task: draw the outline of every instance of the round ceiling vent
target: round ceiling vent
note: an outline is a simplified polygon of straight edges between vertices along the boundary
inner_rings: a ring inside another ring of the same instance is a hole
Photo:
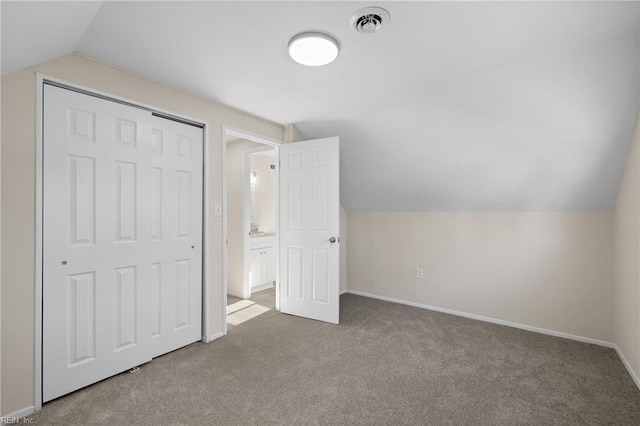
[[[367,7],[356,12],[352,17],[350,21],[351,26],[356,32],[364,34],[373,34],[379,30],[382,26],[390,20],[389,14],[386,10],[379,7]]]

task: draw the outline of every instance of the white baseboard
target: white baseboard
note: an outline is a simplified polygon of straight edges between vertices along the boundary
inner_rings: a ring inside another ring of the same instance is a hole
[[[422,304],[369,293],[352,290],[347,290],[347,293],[401,304],[439,312],[463,317],[476,320],[493,323],[543,334],[564,338],[611,348],[616,348],[615,343],[571,334],[542,328],[527,325],[479,315],[462,312],[430,305]]]
[[[624,356],[622,352],[616,344],[615,348],[616,352],[621,360],[623,364],[632,378],[639,390],[640,388],[640,379],[634,371]]]
[[[226,334],[222,331],[220,331],[209,336],[206,339],[205,343],[209,343],[219,338],[224,336]]]
[[[344,290],[340,292],[339,295],[341,295],[345,294],[349,292],[348,290]]]
[[[272,282],[270,282],[268,283],[262,284],[251,288],[251,292],[252,294],[258,292],[272,288],[276,287],[274,286],[276,285]]]
[[[11,420],[23,418],[24,417],[34,413],[35,411],[35,406],[30,406],[14,412],[0,417],[0,424],[19,424],[16,422]]]

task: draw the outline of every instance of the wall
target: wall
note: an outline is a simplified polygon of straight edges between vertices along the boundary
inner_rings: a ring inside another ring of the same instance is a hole
[[[285,143],[298,142],[303,140],[296,127],[294,124],[288,124],[284,126],[283,127],[283,142]]]
[[[228,239],[227,258],[227,293],[240,298],[244,297],[243,292],[244,237],[244,207],[243,182],[244,160],[244,151],[262,146],[261,144],[246,140],[239,139],[227,143],[227,235]]]
[[[340,270],[339,274],[340,278],[339,283],[340,294],[341,294],[347,291],[347,243],[348,239],[347,224],[347,215],[346,211],[342,205],[340,205]]]
[[[613,212],[575,213],[381,213],[348,215],[348,289],[379,295],[605,341],[613,342]],[[424,268],[424,280],[415,279],[415,266]]]
[[[9,413],[34,405],[34,239],[35,217],[34,213],[35,173],[35,72],[39,72],[136,101],[206,121],[209,125],[209,168],[210,200],[209,211],[213,213],[213,203],[222,200],[222,125],[226,124],[277,139],[283,140],[283,126],[188,95],[79,55],[69,55],[2,77],[2,168],[2,225],[1,230],[2,246],[13,248],[2,252],[2,407],[3,413]],[[210,271],[208,286],[210,307],[209,330],[212,335],[222,331],[223,312],[222,275],[222,217],[207,216],[211,244],[208,256]]]
[[[276,231],[276,186],[277,182],[276,177],[276,170],[271,170],[270,165],[277,161],[272,157],[256,154],[251,155],[251,171],[256,171],[255,204],[255,219],[259,231],[272,233]],[[271,150],[272,154],[276,150]]]
[[[615,285],[614,289],[615,301],[615,342],[630,367],[638,378],[640,371],[640,150],[640,120],[639,120],[633,139],[621,185],[619,190],[615,212]]]

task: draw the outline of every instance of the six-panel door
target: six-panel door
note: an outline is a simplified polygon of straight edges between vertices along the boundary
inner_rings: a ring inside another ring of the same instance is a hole
[[[155,161],[153,133],[163,126],[149,112],[45,84],[44,92],[43,187],[43,400],[47,401],[148,361],[158,353],[151,344],[158,316],[174,324],[173,330],[191,328],[189,335],[193,340],[176,340],[171,333],[164,333],[166,352],[200,339],[202,168],[202,131],[185,125],[181,132],[173,131],[192,140],[191,147],[173,145],[175,161],[171,167],[167,166],[167,187],[158,192],[156,170],[151,163]],[[172,255],[159,258],[154,245],[158,226],[173,227],[173,234],[165,234],[168,247],[174,241],[175,248],[162,250]],[[176,306],[154,304],[160,281],[164,287],[175,289],[172,299]],[[158,204],[168,210],[175,209],[175,216],[164,212],[160,219],[152,215]],[[180,162],[178,156],[190,149],[192,159],[188,162]]]
[[[339,318],[339,139],[334,137],[323,139],[284,144],[280,148],[280,252],[280,308],[281,312],[338,324]]]
[[[154,357],[201,339],[202,230],[202,220],[203,138],[202,129],[153,116],[151,146],[152,155],[151,196],[151,237],[152,253],[151,306],[152,352]]]

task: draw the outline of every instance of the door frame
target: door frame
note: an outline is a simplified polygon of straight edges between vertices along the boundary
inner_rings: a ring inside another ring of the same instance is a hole
[[[210,231],[207,219],[209,215],[210,188],[209,181],[210,174],[209,165],[209,122],[159,108],[92,88],[41,73],[36,73],[36,113],[35,122],[36,126],[35,157],[36,172],[35,183],[36,188],[35,196],[35,325],[34,382],[34,410],[39,411],[42,407],[43,402],[42,389],[42,349],[43,269],[44,254],[43,249],[43,165],[44,157],[43,153],[44,93],[44,84],[48,83],[63,88],[110,101],[149,111],[160,117],[203,128],[203,206],[202,231],[203,235],[202,252],[202,300],[201,341],[207,343],[212,340],[209,336],[209,322],[210,310],[208,285],[210,272],[209,262],[210,246]]]
[[[250,298],[252,294],[250,280],[249,281],[250,263],[251,237],[249,236],[250,230],[250,199],[251,195],[250,191],[250,161],[251,155],[268,150],[275,149],[274,161],[277,162],[278,149],[271,146],[263,145],[263,146],[254,148],[244,151],[243,156],[243,215],[244,213],[243,227],[243,298]],[[276,181],[275,190],[276,212],[275,216],[276,244],[275,248],[277,249],[279,238],[279,207],[277,203],[279,200],[279,168],[276,166]],[[276,276],[278,276],[279,267],[276,267]]]
[[[228,328],[226,311],[227,301],[228,279],[228,223],[227,200],[228,196],[227,191],[227,144],[237,139],[242,139],[252,141],[276,148],[276,158],[279,162],[279,147],[283,142],[269,137],[228,125],[222,125],[222,175],[223,193],[222,197],[223,215],[223,236],[222,240],[223,262],[223,267],[222,306],[221,306],[223,330],[223,336],[227,333]],[[278,272],[276,272],[276,309],[279,310],[279,280]],[[243,255],[243,286],[247,284],[244,281],[249,278],[245,276],[246,266],[246,254]],[[279,238],[279,213],[277,210],[276,217],[276,234]],[[277,166],[277,179],[279,183],[279,164]],[[242,209],[245,212],[242,217],[246,216],[246,209]],[[279,194],[275,194],[278,198],[279,205]],[[242,247],[245,252],[247,247]]]

